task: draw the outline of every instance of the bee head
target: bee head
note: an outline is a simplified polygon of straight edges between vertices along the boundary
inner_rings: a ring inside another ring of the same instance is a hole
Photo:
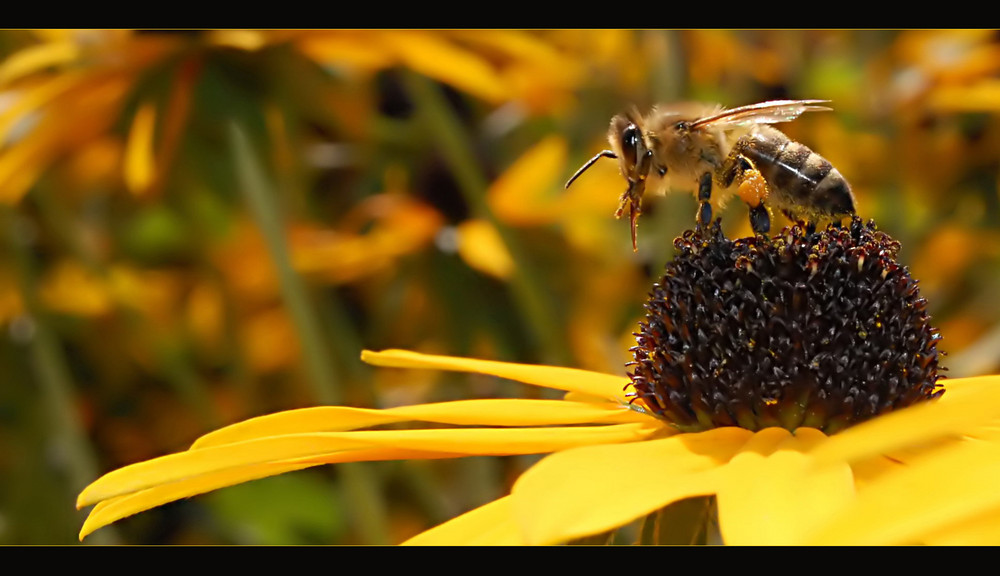
[[[569,187],[573,181],[602,157],[617,159],[622,176],[628,181],[628,187],[622,195],[615,215],[620,218],[624,213],[625,208],[629,208],[633,248],[636,249],[636,220],[641,211],[640,203],[645,189],[645,182],[652,163],[653,152],[646,144],[638,118],[633,114],[619,114],[612,119],[607,138],[613,149],[600,152],[584,164],[567,182],[565,188]],[[666,170],[660,170],[661,175]]]
[[[641,126],[635,115],[630,113],[617,115],[612,119],[608,134],[609,141],[619,161],[621,173],[629,182],[630,186],[640,185],[645,179],[649,169],[652,152],[648,147],[644,139]]]

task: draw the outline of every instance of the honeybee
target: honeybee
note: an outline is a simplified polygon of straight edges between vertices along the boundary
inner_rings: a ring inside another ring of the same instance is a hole
[[[615,214],[618,219],[629,209],[633,249],[636,250],[636,226],[646,188],[663,195],[670,187],[692,186],[699,204],[696,219],[704,227],[712,220],[712,195],[713,179],[723,193],[715,201],[724,200],[733,189],[750,208],[750,224],[756,234],[766,234],[770,228],[769,203],[794,221],[802,221],[812,228],[821,220],[837,220],[855,213],[855,200],[849,184],[831,163],[770,125],[793,120],[805,112],[830,110],[826,100],[773,100],[730,109],[715,105],[685,103],[655,108],[644,117],[635,110],[615,116],[611,121],[607,137],[612,149],[600,152],[583,165],[566,183],[566,187],[602,157],[618,159],[621,173],[628,183]]]

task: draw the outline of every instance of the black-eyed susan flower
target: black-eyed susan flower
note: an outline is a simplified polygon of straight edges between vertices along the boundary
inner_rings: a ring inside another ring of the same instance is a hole
[[[1000,466],[1000,383],[996,377],[949,379],[944,394],[938,376],[937,336],[912,277],[894,260],[900,245],[857,219],[849,227],[810,234],[792,226],[773,238],[724,239],[717,227],[688,233],[677,241],[679,252],[651,293],[628,378],[571,369],[427,355],[397,350],[364,353],[363,360],[384,367],[434,369],[482,373],[569,392],[562,400],[482,399],[375,410],[332,406],[282,412],[232,425],[202,437],[187,451],[128,466],[101,477],[79,495],[79,506],[97,504],[82,529],[81,537],[116,520],[171,501],[261,477],[327,463],[390,459],[552,453],[518,478],[509,495],[410,539],[413,544],[552,544],[603,534],[649,516],[669,522],[668,506],[693,497],[713,497],[721,542],[732,544],[996,543],[1000,534],[1000,495],[994,485]],[[446,424],[448,428],[364,430],[407,421]]]

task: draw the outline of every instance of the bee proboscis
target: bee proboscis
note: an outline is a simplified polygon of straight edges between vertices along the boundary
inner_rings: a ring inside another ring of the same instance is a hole
[[[566,183],[566,187],[602,157],[617,159],[621,173],[628,183],[615,214],[619,218],[629,209],[633,249],[637,250],[636,239],[637,218],[641,213],[641,200],[647,188],[661,194],[671,187],[692,186],[699,204],[697,222],[706,227],[712,218],[712,181],[724,192],[715,199],[724,199],[733,189],[750,208],[750,224],[756,234],[766,234],[770,229],[769,203],[794,221],[802,221],[812,228],[822,219],[834,221],[855,214],[855,201],[849,183],[827,160],[770,125],[793,120],[805,112],[830,110],[827,100],[773,100],[729,109],[710,104],[684,103],[655,108],[643,117],[634,110],[613,117],[607,134],[611,149],[600,152],[583,165]]]

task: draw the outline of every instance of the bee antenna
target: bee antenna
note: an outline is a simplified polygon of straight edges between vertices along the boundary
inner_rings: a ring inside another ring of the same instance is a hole
[[[565,187],[568,188],[580,175],[594,164],[598,160],[603,157],[615,159],[617,158],[616,154],[610,150],[604,150],[596,155],[579,168],[575,174],[566,182]]]

